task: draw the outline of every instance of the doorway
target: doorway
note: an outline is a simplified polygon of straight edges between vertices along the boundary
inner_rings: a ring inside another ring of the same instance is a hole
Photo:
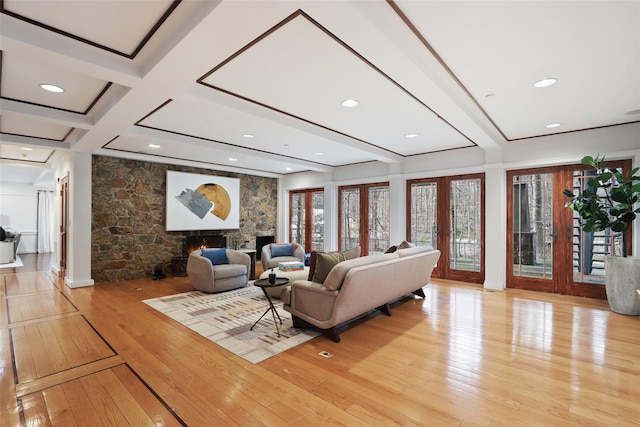
[[[441,257],[433,273],[434,277],[463,281],[473,283],[483,283],[485,274],[484,261],[484,197],[485,185],[484,174],[466,175],[420,179],[407,181],[407,240],[420,245],[430,245],[441,251]]]
[[[61,213],[60,234],[60,264],[59,277],[66,277],[67,262],[68,256],[68,243],[67,239],[68,233],[68,176],[65,176],[60,179]]]
[[[564,206],[569,199],[563,193],[564,189],[571,189],[576,193],[584,190],[593,171],[588,166],[572,165],[543,168],[507,171],[507,287],[606,299],[604,284],[604,256],[621,251],[622,234],[609,231],[586,233],[580,228],[580,220],[576,213]],[[629,171],[631,163],[627,160],[607,163],[611,167]]]

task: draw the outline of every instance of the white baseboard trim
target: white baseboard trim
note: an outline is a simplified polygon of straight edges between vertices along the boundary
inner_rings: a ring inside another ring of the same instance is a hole
[[[483,285],[484,289],[489,290],[500,291],[504,291],[506,287],[504,282],[490,282],[485,280],[484,284]]]
[[[79,281],[75,282],[67,278],[65,278],[64,283],[65,281],[65,285],[72,289],[77,288],[93,286],[94,284],[94,280],[92,279],[87,280],[83,281]]]

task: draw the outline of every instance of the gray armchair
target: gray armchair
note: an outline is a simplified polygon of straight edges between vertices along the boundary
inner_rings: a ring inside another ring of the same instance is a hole
[[[282,262],[299,261],[304,262],[305,251],[303,246],[296,243],[273,243],[263,246],[261,256],[261,261],[264,271],[274,268],[278,268],[278,263]],[[287,253],[288,248],[283,247],[291,244],[291,252]],[[286,254],[282,256],[283,250]]]
[[[187,263],[187,274],[194,289],[208,293],[215,293],[235,289],[247,285],[249,279],[251,260],[250,256],[245,253],[230,249],[225,249],[227,263],[214,265],[210,259],[202,255],[202,250],[195,250],[190,253]]]

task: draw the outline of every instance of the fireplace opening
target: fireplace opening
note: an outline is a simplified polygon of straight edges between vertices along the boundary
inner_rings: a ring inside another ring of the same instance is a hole
[[[222,248],[226,247],[226,236],[216,235],[210,236],[186,236],[186,255],[188,255],[194,250],[202,249],[207,248]]]
[[[271,243],[275,243],[275,236],[256,236],[256,254],[257,260],[261,260],[261,258],[262,248],[267,245]]]

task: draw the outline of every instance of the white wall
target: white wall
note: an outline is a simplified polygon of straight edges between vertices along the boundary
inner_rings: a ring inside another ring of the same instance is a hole
[[[309,172],[289,175],[282,178],[278,218],[282,230],[288,230],[288,190],[321,187],[325,188],[325,250],[337,250],[337,187],[344,185],[389,181],[392,205],[391,214],[391,244],[401,243],[405,236],[405,216],[406,180],[411,179],[485,172],[486,195],[485,288],[505,289],[506,268],[506,171],[525,168],[564,164],[577,164],[584,155],[604,154],[609,159],[632,159],[634,168],[640,165],[640,123],[629,125],[544,137],[506,143],[502,148],[489,152],[477,147],[405,158],[400,164],[386,164],[374,162],[335,168],[332,172],[322,174]],[[640,254],[640,218],[634,223],[633,254]]]
[[[38,198],[38,190],[51,189],[43,187],[35,187],[29,184],[18,183],[2,182],[0,185],[0,214],[10,216],[10,227],[21,234],[21,239],[18,248],[18,254],[23,253],[37,253],[37,220]]]

